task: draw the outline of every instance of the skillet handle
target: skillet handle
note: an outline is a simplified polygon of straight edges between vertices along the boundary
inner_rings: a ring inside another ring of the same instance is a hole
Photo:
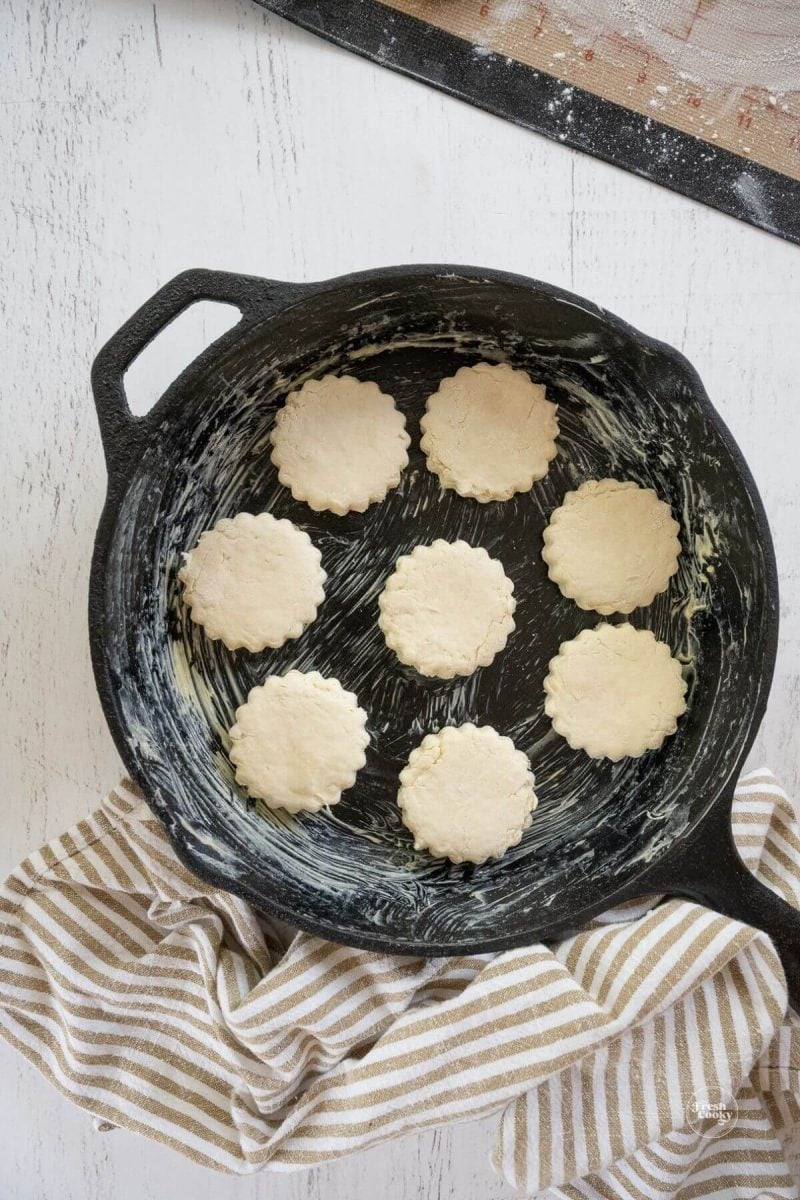
[[[119,469],[131,461],[138,438],[147,431],[149,415],[137,418],[130,411],[124,387],[125,373],[139,354],[166,326],[194,303],[207,300],[234,305],[242,314],[242,320],[204,351],[218,350],[223,342],[235,340],[245,326],[257,319],[277,313],[291,306],[304,291],[303,285],[273,281],[261,278],[204,269],[192,269],[179,274],[158,291],[127,320],[99,351],[92,366],[91,381],[109,477],[113,479]]]
[[[703,821],[700,828],[675,855],[669,854],[646,875],[645,884],[650,892],[688,897],[724,915],[761,930],[769,936],[779,954],[786,978],[790,1005],[800,1014],[800,910],[784,900],[758,879],[743,861],[736,847],[731,826],[731,799],[727,804],[721,799]],[[637,880],[637,891],[642,891]]]

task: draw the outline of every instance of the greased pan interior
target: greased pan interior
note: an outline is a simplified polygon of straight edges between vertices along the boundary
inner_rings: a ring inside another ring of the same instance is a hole
[[[93,562],[90,612],[93,657],[100,695],[121,756],[164,822],[180,858],[206,879],[305,929],[346,943],[400,953],[449,954],[507,948],[568,930],[612,902],[643,890],[654,864],[663,865],[715,804],[729,804],[733,780],[763,714],[776,651],[777,590],[770,535],[753,480],[694,371],[680,355],[576,297],[520,277],[471,268],[411,267],[369,272],[315,285],[286,285],[198,270],[178,277],[132,318],[99,355],[92,375],[111,480]],[[589,477],[631,478],[667,500],[681,525],[682,559],[668,591],[630,618],[667,642],[686,665],[688,711],[661,750],[615,764],[593,761],[554,733],[543,711],[543,678],[559,643],[601,620],[562,597],[541,560],[542,528],[566,491]],[[292,667],[336,676],[368,712],[371,741],[367,765],[339,805],[318,815],[293,816],[265,811],[237,787],[227,756],[227,729],[251,686]],[[316,621],[296,642],[254,655],[212,642],[188,618],[176,579],[182,552],[217,520],[243,510],[286,516],[312,536],[328,573],[327,596]],[[411,750],[428,731],[469,720],[493,725],[531,757],[539,803],[532,826],[504,859],[478,867],[453,865],[415,852],[396,805],[397,776]],[[391,393],[405,414],[412,440],[409,469],[384,502],[343,518],[314,512],[279,485],[269,458],[269,433],[276,408],[292,387],[330,371],[350,373]],[[427,396],[446,375],[480,360],[509,362],[545,384],[559,407],[559,452],[546,478],[507,503],[481,504],[440,488],[419,450],[419,422]],[[398,664],[379,631],[377,597],[397,556],[438,537],[484,546],[501,561],[516,588],[516,630],[494,663],[467,679],[433,682]],[[240,304],[243,321],[188,368],[145,419],[132,419],[124,402],[123,370],[160,327],[194,300],[208,297]]]

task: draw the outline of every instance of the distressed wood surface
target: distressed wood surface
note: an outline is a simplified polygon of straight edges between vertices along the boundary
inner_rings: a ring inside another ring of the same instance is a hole
[[[769,710],[752,760],[769,763],[791,789],[800,785],[794,734],[800,718],[800,480],[796,456],[800,440],[800,253],[784,243],[474,110],[315,40],[242,0],[4,0],[0,14],[0,247],[2,565],[0,760],[5,808],[1,871],[90,809],[121,770],[94,694],[87,644],[86,589],[93,533],[103,500],[104,467],[88,384],[88,366],[99,344],[158,286],[183,268],[200,265],[306,280],[393,262],[453,261],[507,268],[571,287],[687,353],[750,462],[771,519],[782,579],[782,626],[779,662]],[[493,1122],[412,1138],[309,1174],[228,1181],[124,1132],[102,1135],[3,1045],[0,1135],[0,1196],[8,1200],[156,1200],[189,1193],[200,1200],[426,1198],[509,1196],[487,1165]],[[203,314],[144,358],[134,375],[139,408],[219,326],[219,316]]]

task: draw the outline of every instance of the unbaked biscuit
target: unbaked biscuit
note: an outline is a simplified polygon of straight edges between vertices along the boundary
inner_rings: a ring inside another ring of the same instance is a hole
[[[336,679],[326,679],[317,672],[302,673],[294,669],[282,676],[272,676],[249,692],[247,702],[236,710],[236,722],[230,730],[230,758],[236,769],[236,779],[251,795],[264,801],[271,808],[281,808],[292,812],[313,811],[338,802],[343,792],[354,784],[358,770],[364,766],[369,738],[366,728],[366,716],[353,693],[346,691]]]
[[[515,493],[528,491],[535,481],[543,478],[557,452],[555,440],[558,434],[557,405],[546,399],[544,385],[533,383],[525,371],[513,369],[510,365],[481,362],[473,367],[463,367],[452,377],[442,380],[437,391],[429,397],[420,426],[423,434],[420,445],[426,456],[428,469],[438,475],[442,486],[482,502],[509,500]]]
[[[321,556],[307,534],[285,519],[277,519],[267,513],[256,514],[243,513],[221,520],[211,529],[202,533],[196,546],[184,555],[184,564],[178,573],[192,620],[203,626],[208,638],[222,640],[229,649],[245,648],[253,652],[281,646],[285,641],[299,637],[306,626],[314,620],[324,597],[326,574],[321,565]]]
[[[554,511],[544,532],[543,556],[550,577],[559,587],[563,595],[574,600],[580,609],[597,611],[602,614],[629,613],[638,607],[650,604],[656,595],[664,591],[677,569],[681,548],[678,536],[680,527],[673,518],[669,507],[650,489],[641,487],[634,482],[604,479],[586,481],[576,490],[567,493],[560,507]]]
[[[473,547],[462,541],[451,543],[439,539],[427,546],[417,546],[411,554],[400,557],[379,598],[379,623],[388,645],[402,662],[414,667],[421,674],[445,679],[472,674],[480,666],[488,666],[504,646],[514,626],[513,584],[505,574],[499,561],[490,557],[485,549]]]
[[[545,684],[545,710],[555,729],[575,749],[582,749],[592,758],[607,758],[615,762],[624,757],[639,757],[649,749],[658,749],[667,737],[676,732],[678,717],[686,711],[686,684],[679,664],[666,644],[657,640],[650,630],[639,630],[628,624],[614,625],[603,623],[560,645],[558,653],[550,662]]]
[[[392,397],[381,392],[376,383],[330,374],[318,380],[311,380],[287,396],[284,406],[277,412],[271,436],[272,448],[271,460],[277,468],[280,483],[289,488],[294,498],[305,502],[314,510],[344,515],[351,511],[364,512],[370,504],[383,500],[390,489],[397,486],[408,460],[407,448],[410,440],[405,428],[405,419],[396,407]]]
[[[456,863],[465,862],[482,863],[491,858],[498,858],[520,841],[537,803],[529,760],[511,741],[489,726],[479,727],[468,723],[458,727],[448,727],[426,737],[412,752],[401,774],[398,801],[404,823],[414,835],[416,849],[427,849],[434,857],[446,857]]]

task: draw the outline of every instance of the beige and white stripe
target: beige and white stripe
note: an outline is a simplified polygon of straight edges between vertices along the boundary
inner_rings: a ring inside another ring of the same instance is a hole
[[[452,959],[390,958],[298,935],[286,945],[280,932],[241,901],[204,885],[177,861],[158,822],[134,788],[123,783],[92,816],[21,864],[0,892],[0,1031],[66,1095],[103,1123],[141,1132],[209,1166],[235,1173],[308,1167],[411,1131],[497,1112],[500,1117],[493,1165],[520,1193],[609,1199],[797,1196],[791,1139],[800,1117],[800,1021],[786,1013],[786,989],[777,955],[765,935],[686,901],[648,901],[619,908],[559,945]],[[793,903],[800,905],[800,833],[793,808],[768,771],[742,778],[733,811],[735,835],[748,864]],[[715,1140],[692,1131],[687,1116],[691,1096],[702,1093],[737,1098],[739,1121]]]

